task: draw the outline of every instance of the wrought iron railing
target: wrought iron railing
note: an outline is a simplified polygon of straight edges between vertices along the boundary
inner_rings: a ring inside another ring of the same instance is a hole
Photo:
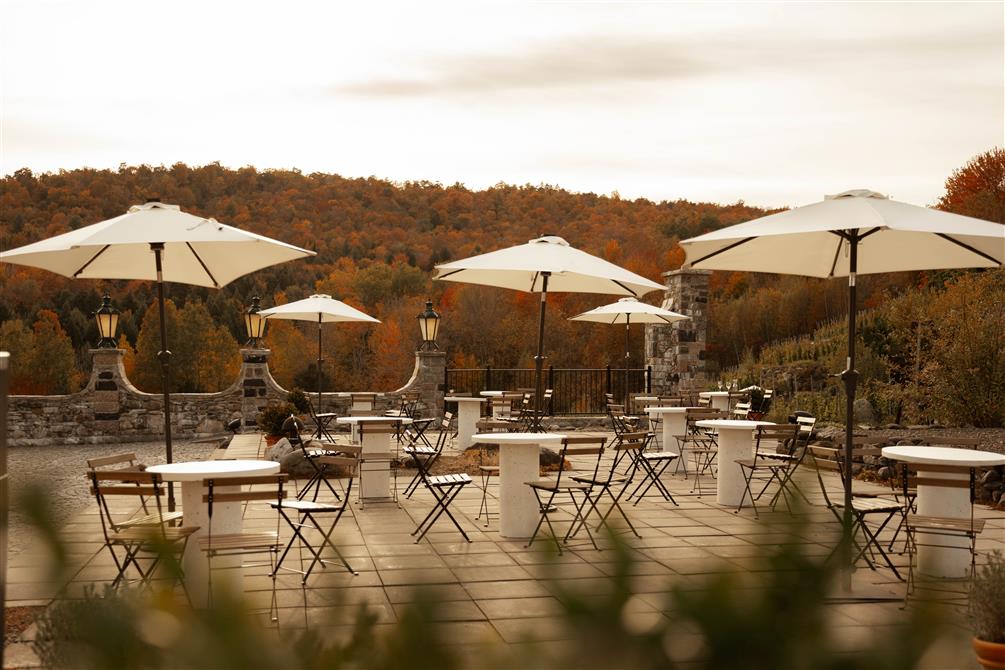
[[[606,410],[606,394],[610,393],[619,400],[625,397],[625,369],[609,367],[602,368],[559,368],[549,367],[544,370],[544,386],[553,390],[547,411],[552,415],[603,414]],[[482,368],[446,369],[443,389],[449,392],[474,395],[487,390],[533,390],[535,384],[533,368],[496,368],[488,366]],[[628,368],[628,392],[651,392],[652,382],[652,367],[643,368]]]

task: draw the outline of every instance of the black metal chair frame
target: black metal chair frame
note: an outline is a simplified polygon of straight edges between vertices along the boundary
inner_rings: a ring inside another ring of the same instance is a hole
[[[641,539],[641,537],[622,507],[620,501],[634,480],[638,468],[637,455],[643,451],[647,443],[647,434],[644,430],[631,433],[624,433],[613,442],[608,450],[615,452],[610,469],[606,475],[590,481],[593,487],[591,491],[591,509],[584,517],[584,521],[593,510],[599,511],[600,500],[606,495],[610,499],[611,503],[594,530],[598,531],[605,526],[611,528],[607,520],[616,509],[632,534]],[[627,460],[627,466],[624,474],[619,473],[619,467]],[[617,483],[622,486],[616,495],[612,490]]]
[[[348,507],[354,478],[358,469],[360,448],[356,446],[346,446],[339,456],[325,456],[320,459],[327,467],[347,467],[350,473],[341,497],[336,504],[297,500],[283,500],[271,503],[292,530],[293,534],[282,553],[277,560],[274,571],[285,570],[303,575],[302,584],[306,583],[315,566],[319,563],[326,568],[328,563],[320,556],[326,545],[333,551],[347,571],[354,575],[358,575],[357,571],[352,568],[331,537],[344,513]],[[298,547],[307,547],[313,558],[307,570],[303,570],[303,558],[301,554],[301,569],[286,568],[282,564],[296,541],[299,541]],[[321,539],[316,548],[303,533],[303,529],[312,529],[321,535]],[[327,531],[323,528],[317,516],[334,514],[334,518]],[[290,510],[298,515],[297,520],[292,519],[286,511]]]
[[[466,533],[449,509],[450,505],[464,487],[474,482],[468,474],[462,473],[438,475],[430,475],[426,467],[426,460],[423,454],[414,447],[406,447],[402,450],[412,457],[422,482],[434,497],[434,506],[412,532],[413,536],[417,535],[415,543],[419,543],[440,517],[445,513],[467,542],[471,541]]]
[[[655,487],[664,500],[672,503],[677,507],[677,503],[661,478],[666,469],[680,457],[678,453],[666,451],[647,451],[655,438],[655,434],[647,431],[643,448],[633,453],[637,467],[642,473],[642,478],[626,499],[630,501],[634,496],[635,500],[632,506],[637,506],[642,500],[651,488]]]
[[[424,438],[426,443],[421,446],[417,443],[427,427],[432,423],[432,419],[428,420],[421,433],[412,440],[404,448],[414,458],[420,457],[424,459],[424,468],[428,472],[439,459],[447,442],[450,438],[452,433],[452,413],[446,411],[440,422],[440,430],[434,445]],[[404,498],[410,499],[422,481],[421,473],[417,471],[403,491]]]
[[[799,428],[796,424],[777,424],[768,426],[758,426],[755,431],[753,459],[739,459],[735,462],[745,474],[745,490],[734,513],[739,513],[745,500],[749,499],[756,518],[760,518],[756,503],[767,490],[773,481],[778,481],[779,488],[768,505],[773,509],[780,496],[785,501],[786,507],[791,513],[792,509],[788,497],[791,493],[786,492],[785,483],[788,471],[793,461],[787,458],[779,458],[782,454],[766,452],[762,450],[764,441],[773,441],[777,444],[791,440],[794,444],[797,439]],[[750,486],[755,478],[759,478],[764,483],[755,496]],[[767,477],[760,477],[759,473],[768,472]]]

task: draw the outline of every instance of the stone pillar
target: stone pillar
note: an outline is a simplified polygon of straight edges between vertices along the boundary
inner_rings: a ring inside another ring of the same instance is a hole
[[[446,353],[439,351],[416,351],[415,364],[411,378],[403,387],[395,391],[394,394],[419,391],[420,395],[420,401],[425,408],[424,416],[435,416],[439,415],[443,406],[444,390],[443,386],[446,368]]]
[[[672,394],[681,389],[705,388],[707,381],[705,363],[705,351],[708,321],[707,304],[710,271],[683,269],[662,273],[666,286],[663,307],[691,317],[692,319],[666,325],[647,324],[645,334],[645,348],[647,363],[653,367],[653,391],[662,394]]]
[[[126,377],[123,361],[124,350],[116,348],[98,348],[89,350],[92,357],[92,373],[86,389],[90,392],[86,395],[93,413],[94,420],[99,422],[108,421],[117,424],[122,410],[121,393],[135,390]]]
[[[279,386],[269,371],[267,360],[271,352],[267,349],[241,349],[242,364],[237,385],[242,389],[241,408],[242,423],[246,426],[255,426],[258,413],[267,405],[270,400],[285,398],[287,392]]]

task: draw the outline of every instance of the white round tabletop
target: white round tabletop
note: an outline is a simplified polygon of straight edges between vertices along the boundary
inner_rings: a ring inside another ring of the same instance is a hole
[[[341,397],[343,398],[353,396],[364,396],[381,397],[385,395],[383,392],[338,392],[334,394],[337,397]]]
[[[698,396],[704,398],[719,397],[724,397],[729,395],[731,393],[728,391],[708,391],[706,392],[700,392]]]
[[[714,419],[710,420],[701,420],[696,422],[697,426],[706,428],[727,429],[743,429],[752,430],[761,425],[774,425],[773,422],[724,419]]]
[[[916,464],[945,465],[954,465],[975,467],[1000,465],[1005,464],[1005,454],[959,448],[924,446],[894,446],[882,448],[882,455],[887,458]]]
[[[695,409],[690,407],[658,406],[650,406],[645,408],[645,411],[650,414],[664,414],[685,413],[690,409]]]
[[[444,398],[444,402],[458,402],[456,403],[466,402],[483,403],[487,402],[487,398],[464,397],[456,396],[448,396]]]
[[[170,481],[196,481],[213,477],[237,477],[251,475],[262,475],[278,473],[280,469],[279,463],[270,461],[252,460],[211,460],[209,461],[196,461],[149,466],[146,471],[163,475],[163,479]]]
[[[549,433],[479,433],[472,436],[472,442],[481,442],[501,445],[510,444],[538,444],[559,442],[567,436],[565,434]]]
[[[390,423],[409,424],[413,422],[412,418],[391,416],[344,416],[336,418],[336,423],[347,423],[352,424],[377,422]]]

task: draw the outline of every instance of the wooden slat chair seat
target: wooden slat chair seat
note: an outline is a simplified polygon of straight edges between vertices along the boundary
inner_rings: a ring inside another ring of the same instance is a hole
[[[968,578],[972,579],[976,571],[976,538],[985,528],[985,520],[974,517],[974,505],[976,498],[976,468],[966,466],[936,465],[914,466],[922,468],[923,472],[919,474],[912,473],[907,463],[901,463],[899,483],[904,491],[918,487],[967,489],[969,494],[969,517],[965,518],[920,515],[909,512],[905,523],[907,552],[909,557],[907,585],[905,600],[913,593],[917,583],[914,560],[918,547],[948,548],[969,551],[971,560]],[[968,543],[964,546],[949,544],[939,538],[954,538],[965,539]]]
[[[529,548],[545,524],[561,556],[562,545],[566,544],[581,528],[585,528],[592,546],[598,548],[595,540],[587,522],[589,512],[595,508],[590,495],[598,479],[600,462],[606,441],[606,437],[587,436],[563,437],[559,454],[559,468],[554,477],[544,478],[524,483],[533,491],[538,502],[539,520],[525,547]],[[560,540],[550,516],[558,497],[566,494],[573,509],[573,517],[568,530]],[[570,459],[578,457],[591,457],[592,470],[578,475],[568,468],[575,467]]]
[[[900,573],[878,540],[879,535],[895,516],[901,513],[902,505],[896,501],[870,495],[854,494],[851,501],[851,511],[854,524],[852,539],[858,551],[853,562],[864,558],[871,569],[876,570],[875,559],[877,553],[898,579],[902,579]],[[843,449],[811,446],[808,451],[816,471],[819,485],[825,504],[839,522],[843,522],[844,502],[842,498],[832,499],[823,477],[823,472],[829,471],[838,475],[841,481],[845,479],[844,456]],[[853,451],[853,458],[871,454],[869,448],[860,448]],[[878,517],[879,521],[874,529],[867,523],[870,516]],[[865,538],[865,542],[861,543],[857,540],[855,531],[860,531]]]
[[[204,493],[201,500],[207,505],[208,524],[205,535],[198,539],[198,546],[207,556],[208,593],[211,607],[213,602],[213,558],[224,556],[239,556],[255,554],[268,554],[272,584],[270,617],[273,622],[278,621],[278,609],[276,591],[276,569],[280,545],[280,514],[276,514],[276,531],[262,531],[235,533],[213,533],[213,517],[214,507],[221,504],[266,501],[281,504],[286,498],[285,484],[288,478],[285,474],[268,475],[253,475],[238,477],[208,478],[203,480]],[[227,492],[220,491],[219,487],[227,487]],[[229,487],[240,487],[236,492]]]
[[[200,528],[169,525],[182,518],[180,513],[164,512],[161,502],[165,487],[160,475],[132,470],[91,470],[86,473],[99,508],[99,515],[106,547],[112,557],[117,573],[112,583],[113,588],[124,582],[130,566],[135,570],[142,584],[150,586],[157,568],[166,552],[174,555],[176,565],[180,565],[180,559],[190,538]],[[135,499],[138,504],[146,505],[148,500],[153,500],[152,510],[145,514],[129,514],[124,518],[113,513],[109,498]],[[182,574],[178,572],[175,577],[188,595]]]
[[[421,483],[430,491],[434,499],[434,506],[420,522],[411,534],[416,537],[415,543],[419,543],[425,536],[438,519],[445,513],[467,542],[471,542],[463,528],[451,512],[449,506],[465,487],[473,482],[470,476],[465,473],[460,473],[433,475],[428,471],[427,462],[425,455],[416,451],[416,447],[406,447],[402,450],[414,460]]]
[[[354,575],[359,574],[350,565],[332,539],[332,535],[344,513],[348,508],[354,479],[358,471],[361,448],[357,446],[344,447],[340,455],[323,457],[323,463],[331,468],[346,471],[348,476],[345,482],[341,498],[331,503],[296,500],[283,500],[272,503],[272,508],[276,509],[294,533],[276,562],[275,572],[281,569],[296,572],[302,575],[302,583],[306,585],[308,579],[315,566],[320,563],[322,567],[327,567],[327,562],[320,556],[326,547],[331,549],[348,572]],[[312,557],[310,565],[304,570],[302,556],[300,570],[283,567],[283,563],[296,541],[302,547],[307,547]],[[303,529],[316,531],[321,537],[321,543],[312,543],[308,536],[304,534]],[[321,525],[321,518],[326,516],[333,518],[327,530]],[[291,512],[296,518],[290,517]]]

